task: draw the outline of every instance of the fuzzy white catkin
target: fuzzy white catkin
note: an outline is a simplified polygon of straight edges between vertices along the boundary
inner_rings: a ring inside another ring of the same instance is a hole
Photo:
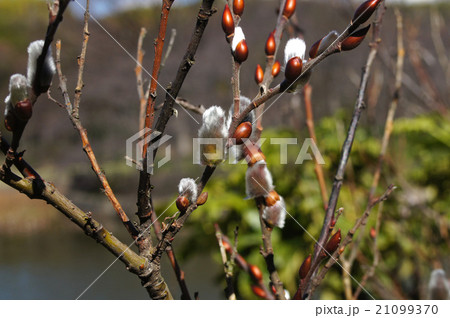
[[[27,81],[26,77],[24,75],[20,74],[15,74],[10,77],[9,90],[9,92],[10,100],[12,104],[13,105],[28,98]]]
[[[299,57],[302,61],[303,60],[305,56],[306,46],[305,41],[299,38],[294,38],[289,40],[286,44],[285,49],[284,59],[285,59],[284,63],[285,67],[287,63],[291,58],[295,57]]]
[[[245,36],[241,27],[236,27],[235,29],[233,38],[231,46],[233,52],[235,51],[238,44],[243,40],[245,40]]]
[[[203,122],[201,127],[198,132],[198,138],[215,138],[222,139],[222,144],[224,148],[226,140],[228,136],[228,131],[227,122],[224,110],[219,106],[212,106],[207,109],[203,114]],[[225,149],[215,149],[214,145],[206,144],[201,143],[200,147],[201,155],[201,164],[213,166],[218,164],[224,160],[224,155]],[[212,147],[218,155],[217,158],[207,158],[205,154],[213,156],[214,152],[210,151]]]
[[[44,44],[44,40],[36,40],[38,41],[31,42],[27,49],[28,55],[27,76],[28,84],[31,88],[35,79],[37,63],[37,61],[42,52]],[[39,83],[40,87],[45,88],[50,86],[53,77],[56,72],[56,67],[52,55],[50,46],[46,55],[44,64],[42,70],[40,74]]]
[[[185,196],[190,202],[191,203],[196,202],[197,198],[197,186],[195,182],[196,181],[191,178],[184,178],[179,181],[178,189],[179,195]]]
[[[268,170],[266,162],[263,160],[257,162],[253,165],[248,167],[246,174],[246,194],[248,199],[258,197],[265,196],[274,189],[272,176],[269,170]]]
[[[284,199],[280,196],[280,200],[276,202],[273,206],[267,206],[264,208],[262,217],[268,224],[282,228],[284,227],[286,215],[286,211]]]
[[[436,269],[432,271],[429,283],[429,299],[438,300],[445,300],[450,299],[450,285],[446,277],[445,271],[441,269]]]

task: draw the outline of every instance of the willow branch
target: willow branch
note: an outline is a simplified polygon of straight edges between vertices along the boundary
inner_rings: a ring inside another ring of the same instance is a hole
[[[174,0],[163,0],[162,5],[158,36],[155,42],[155,56],[153,62],[153,66],[150,85],[148,92],[148,96],[145,114],[144,127],[148,131],[142,136],[146,139],[152,130],[154,117],[154,108],[157,95],[156,94],[158,83],[159,70],[160,70],[164,44],[168,20],[169,13]],[[149,226],[153,210],[151,202],[150,191],[151,186],[149,180],[149,173],[147,169],[148,156],[147,152],[149,144],[145,142],[143,145],[142,154],[143,158],[142,165],[143,169],[139,175],[139,181],[137,197],[138,212],[137,213],[142,227],[145,228]],[[147,232],[145,240],[147,242],[142,247],[147,250],[151,245],[149,235],[151,234]]]
[[[383,5],[377,12],[377,17],[374,23],[373,32],[373,40],[370,45],[371,49],[368,56],[366,64],[363,69],[360,86],[358,93],[352,118],[341,152],[341,156],[336,174],[334,180],[326,212],[324,217],[323,226],[318,240],[315,246],[313,255],[311,268],[305,280],[308,286],[304,292],[304,296],[311,297],[310,291],[311,289],[311,279],[317,270],[321,260],[320,254],[324,247],[329,236],[329,229],[333,218],[343,181],[346,164],[347,164],[355,136],[358,123],[364,106],[363,102],[372,64],[376,56],[380,40],[379,36],[381,23],[385,8]],[[328,48],[324,53],[329,50]]]
[[[86,129],[82,125],[79,117],[75,117],[74,114],[78,115],[78,111],[80,100],[81,92],[80,90],[78,99],[76,99],[77,105],[72,106],[67,90],[67,86],[66,79],[61,70],[61,42],[57,40],[56,47],[56,66],[59,79],[59,87],[63,96],[68,114],[73,126],[79,133],[82,143],[83,150],[86,154],[97,177],[101,183],[105,193],[121,220],[127,230],[134,239],[138,236],[138,232],[123,209],[111,188],[107,179],[103,171],[98,163],[88,138]],[[86,48],[88,37],[86,33],[86,26],[84,32],[85,36],[83,44],[82,54],[86,54]],[[78,77],[80,82],[82,83],[83,68],[80,68]],[[84,56],[78,60],[84,65]],[[87,18],[84,22],[87,23]]]
[[[233,249],[225,249],[228,254],[235,254],[234,259],[235,263],[244,271],[250,276],[252,280],[264,293],[266,299],[271,300],[275,299],[272,292],[269,290],[264,282],[260,277],[256,277],[254,272],[251,270],[251,266],[255,266],[248,263],[243,256],[238,253],[236,249],[236,243]],[[215,224],[216,234],[218,231],[221,235],[222,243],[223,247],[225,244],[229,246],[232,245],[229,238],[222,232],[218,224]]]
[[[273,56],[266,56],[266,64],[264,74],[263,81],[260,86],[263,90],[270,86],[274,78],[272,75],[272,68],[277,56],[281,42],[281,38],[283,34],[286,24],[288,20],[283,14],[284,8],[287,0],[281,0],[278,12],[279,11],[274,34],[275,42],[276,46],[275,48],[275,52]],[[256,114],[257,121],[256,126],[257,128],[258,140],[263,130],[262,124],[262,120],[265,106],[263,103],[256,111],[255,116]]]
[[[313,109],[311,101],[312,87],[310,84],[306,84],[303,89],[304,97],[305,110],[306,120],[306,125],[307,125],[310,137],[311,137],[317,146],[317,139],[315,133],[313,113]],[[328,204],[328,197],[326,185],[323,172],[322,165],[315,161],[314,171],[318,180],[324,208],[326,211]]]
[[[308,294],[308,298],[310,298],[314,292],[315,288],[320,285],[321,282],[329,270],[338,260],[340,255],[345,249],[345,247],[351,243],[354,235],[358,229],[365,226],[372,210],[374,206],[381,202],[386,200],[396,187],[391,184],[387,189],[383,195],[369,203],[365,210],[363,214],[355,223],[351,230],[347,234],[339,246],[336,250],[331,256],[318,275],[312,279],[312,282],[310,288],[310,292],[306,294]]]
[[[266,263],[266,266],[269,273],[270,279],[276,291],[276,299],[285,300],[285,294],[283,284],[281,281],[274,262],[274,253],[271,238],[273,228],[269,227],[264,220],[262,216],[263,215],[264,205],[262,201],[257,199],[256,202],[259,212],[259,216],[262,233],[263,246],[260,251]]]
[[[136,60],[137,60],[135,71],[137,85],[137,89],[140,102],[139,125],[139,130],[144,129],[145,118],[146,102],[146,95],[144,91],[144,84],[142,74],[142,68],[143,58],[146,52],[142,48],[144,39],[147,32],[148,31],[144,28],[142,26],[139,36],[138,40]]]
[[[185,273],[180,267],[176,258],[175,253],[172,246],[170,246],[166,249],[166,253],[169,259],[171,265],[173,269],[179,286],[181,291],[181,300],[192,300],[185,280]],[[162,232],[161,224],[157,218],[155,213],[152,213],[151,219],[155,234],[160,241],[162,238],[161,232]]]
[[[404,59],[405,52],[403,42],[403,29],[402,16],[398,9],[394,10],[397,22],[397,53],[396,72],[393,97],[387,115],[380,153],[372,184],[369,195],[369,203],[373,200],[374,195],[380,179],[381,171],[387,151],[391,134],[393,130],[395,113],[399,102],[402,79]],[[383,204],[381,202],[379,206],[375,230],[375,236],[373,239],[373,262],[369,269],[365,273],[358,287],[353,296],[353,299],[357,299],[368,279],[374,275],[376,266],[378,265],[379,255],[377,241],[381,221]],[[359,234],[358,241],[362,241],[362,235],[363,231],[361,230]],[[357,249],[359,245],[355,243],[351,249]],[[350,266],[351,268],[352,263],[351,261]]]

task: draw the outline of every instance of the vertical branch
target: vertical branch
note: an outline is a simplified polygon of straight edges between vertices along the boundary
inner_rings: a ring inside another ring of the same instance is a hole
[[[278,16],[274,35],[275,41],[275,52],[273,56],[266,56],[266,65],[264,74],[264,78],[262,84],[265,88],[269,87],[273,80],[272,72],[272,68],[279,49],[279,46],[281,42],[281,38],[288,19],[283,15],[283,11],[287,0],[281,0],[280,3]],[[259,139],[263,130],[262,121],[264,110],[265,104],[263,104],[256,109],[255,113],[257,120],[256,124],[257,132],[257,139]]]
[[[306,84],[303,89],[304,95],[304,99],[306,119],[306,125],[307,125],[310,137],[311,137],[317,146],[317,139],[315,134],[313,113],[311,100],[312,88],[311,84]],[[323,173],[322,166],[315,159],[315,165],[314,170],[319,183],[321,195],[325,211],[327,209],[328,201],[328,196],[327,192],[326,185]]]
[[[346,138],[341,151],[341,156],[330,196],[328,206],[324,217],[323,226],[319,238],[315,245],[311,269],[305,279],[307,283],[307,287],[304,293],[304,297],[311,297],[311,279],[315,274],[321,261],[320,254],[329,236],[329,229],[333,219],[343,181],[345,168],[349,158],[357,127],[364,105],[364,97],[370,73],[371,67],[378,51],[378,45],[381,40],[379,37],[381,23],[385,10],[384,4],[377,12],[377,17],[374,23],[373,40],[370,44],[371,49],[368,56],[366,63],[362,71],[362,75],[354,110]]]
[[[144,134],[143,139],[147,138],[150,134],[152,129],[154,117],[154,109],[156,98],[156,92],[158,84],[158,77],[161,63],[169,13],[174,0],[163,0],[162,5],[158,36],[155,42],[155,55],[154,59],[150,85],[148,92],[148,96],[145,114],[144,128],[148,130],[146,134]],[[149,144],[144,141],[142,153],[143,157],[142,164],[143,169],[140,173],[139,178],[138,195],[138,210],[137,215],[138,215],[142,228],[147,228],[153,212],[151,203],[150,188],[151,186],[149,180],[147,169],[148,156],[147,151]],[[149,231],[146,231],[145,238],[142,239],[148,242],[141,246],[146,249],[151,245],[149,236],[150,236]]]
[[[89,1],[87,1],[86,10],[84,18],[83,41],[81,54],[78,59],[78,66],[79,64],[77,87],[75,91],[75,97],[73,107],[68,94],[67,89],[66,79],[61,70],[61,43],[59,40],[56,45],[56,67],[60,83],[59,87],[64,98],[67,112],[74,127],[79,133],[82,143],[83,149],[87,156],[96,175],[103,186],[104,192],[110,201],[125,227],[132,237],[136,239],[138,234],[136,229],[126,214],[111,188],[107,179],[99,164],[98,163],[88,138],[86,129],[83,127],[79,117],[79,106],[81,98],[81,92],[83,85],[83,76],[86,52],[89,35],[88,27],[89,13]]]
[[[262,236],[263,246],[260,252],[264,258],[270,277],[270,279],[276,291],[276,298],[278,299],[285,300],[285,294],[283,284],[281,281],[274,262],[274,253],[272,245],[271,236],[273,229],[267,225],[262,216],[263,215],[264,205],[262,201],[257,198],[255,201],[257,205],[259,212],[260,223],[262,232]]]
[[[236,300],[236,296],[234,292],[233,283],[233,267],[232,256],[230,260],[230,262],[227,258],[227,256],[225,248],[223,244],[223,240],[221,231],[216,230],[216,236],[219,246],[220,251],[225,274],[225,278],[227,286],[225,289],[226,296],[228,300]]]
[[[399,10],[395,9],[395,13],[397,24],[397,52],[396,71],[393,97],[389,108],[386,120],[384,133],[379,157],[372,184],[369,195],[369,203],[373,201],[375,192],[379,182],[382,167],[389,143],[390,137],[393,130],[395,113],[399,102],[400,92],[402,81],[403,68],[405,51],[404,52],[403,37],[403,29],[402,16]],[[377,243],[377,239],[380,227],[382,215],[383,202],[380,202],[378,208],[378,212],[375,230],[375,236],[373,239],[373,261],[371,266],[365,273],[360,284],[353,295],[353,299],[357,299],[362,290],[369,278],[373,276],[379,261],[379,255]],[[363,230],[360,231],[357,241],[352,247],[352,250],[357,249],[362,239]],[[353,262],[350,262],[350,269],[351,267]]]
[[[143,58],[145,54],[144,50],[142,48],[144,39],[146,35],[147,31],[146,29],[142,27],[139,35],[137,49],[137,54],[136,59],[137,61],[135,69],[135,73],[136,77],[138,94],[140,102],[139,123],[139,130],[144,129],[145,118],[146,102],[146,96],[144,92],[144,86],[142,74],[142,68]]]
[[[178,263],[172,246],[167,246],[166,253],[169,259],[171,265],[173,269],[178,283],[181,291],[181,300],[191,300],[190,294],[186,284],[184,271],[181,269]],[[162,239],[162,230],[160,222],[157,218],[155,213],[152,213],[151,218],[152,224],[156,235],[159,241]]]

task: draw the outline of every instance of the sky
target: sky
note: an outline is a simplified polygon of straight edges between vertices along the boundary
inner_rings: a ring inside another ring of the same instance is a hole
[[[91,10],[91,14],[97,18],[102,18],[110,14],[120,11],[132,8],[153,5],[161,5],[161,0],[91,0],[90,3]],[[389,3],[419,4],[441,2],[450,1],[450,0],[385,0]],[[81,9],[80,5],[85,7],[86,3],[86,0],[74,0],[81,5],[74,4],[70,6],[71,10],[77,15],[75,16],[82,17],[85,11]],[[178,6],[182,6],[194,3],[200,0],[176,0],[174,3],[174,7]],[[220,2],[224,2],[224,0],[216,1],[216,3]],[[353,2],[357,3],[357,0],[353,0]],[[312,1],[318,1],[316,0],[309,0]]]
[[[90,10],[91,14],[97,18],[101,18],[113,13],[116,12],[140,6],[161,5],[161,0],[90,0]],[[75,3],[70,6],[71,10],[76,16],[81,17],[83,16],[84,12],[80,6],[86,7],[86,0],[75,0],[81,5],[78,5]],[[198,2],[198,0],[176,0],[173,7],[187,5],[193,3]]]

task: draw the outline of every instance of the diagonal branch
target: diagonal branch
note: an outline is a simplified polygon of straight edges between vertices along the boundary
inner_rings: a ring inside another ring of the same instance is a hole
[[[364,97],[369,77],[372,64],[376,56],[380,40],[379,36],[381,23],[385,9],[384,4],[377,12],[377,17],[374,23],[373,34],[373,40],[370,45],[371,49],[366,64],[363,69],[360,86],[357,97],[354,110],[346,139],[342,147],[341,156],[336,174],[334,180],[326,212],[324,217],[323,226],[318,240],[315,245],[311,268],[305,280],[307,283],[307,287],[304,292],[304,296],[311,297],[311,279],[315,274],[321,261],[320,254],[329,237],[329,229],[332,222],[343,181],[345,168],[350,154],[357,127],[364,105]]]

